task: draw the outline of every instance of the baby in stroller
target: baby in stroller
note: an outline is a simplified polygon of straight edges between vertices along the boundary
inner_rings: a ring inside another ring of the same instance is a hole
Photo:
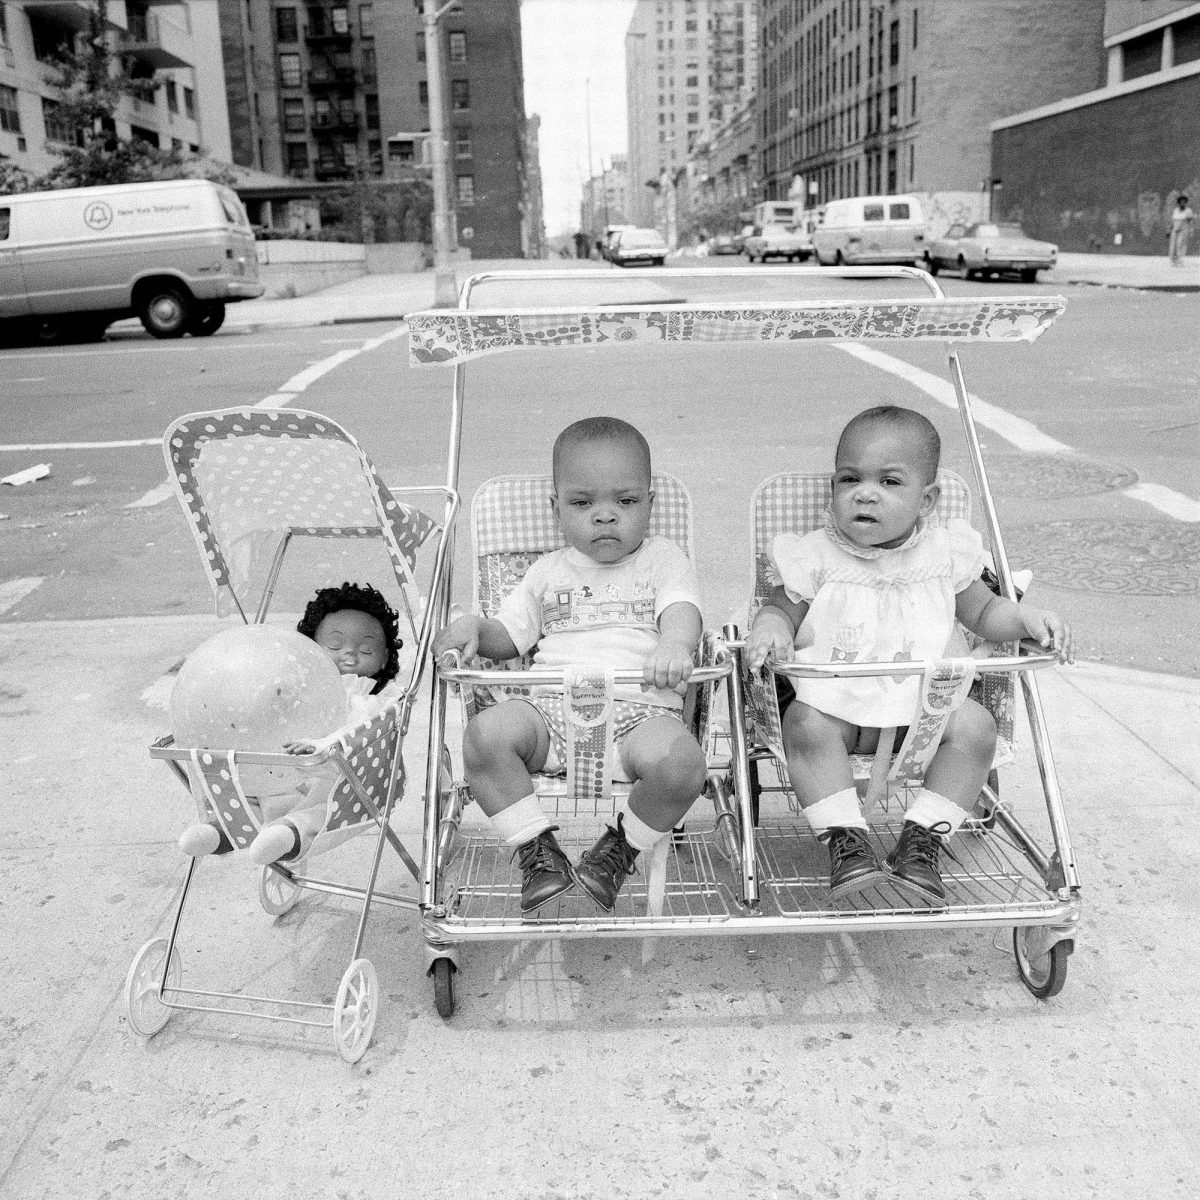
[[[360,724],[380,713],[394,693],[399,664],[398,614],[375,587],[345,582],[340,586],[319,589],[307,605],[296,629],[326,650],[339,670],[347,698],[347,716],[330,735],[315,742],[288,742],[281,748],[291,755],[313,755],[330,747],[343,729]],[[325,822],[327,798],[338,777],[337,769],[330,764],[322,768],[284,772],[273,769],[262,772],[264,786],[247,800],[257,804],[264,825],[249,846],[251,859],[262,866],[277,861],[294,862],[304,857]],[[194,857],[233,849],[217,823],[202,821],[187,827],[177,843],[183,852]]]
[[[1058,614],[994,595],[980,578],[984,557],[981,536],[962,518],[937,527],[927,521],[937,501],[940,440],[934,427],[921,413],[895,406],[881,406],[858,413],[844,429],[838,442],[826,528],[804,535],[780,534],[771,546],[772,565],[778,583],[755,618],[744,649],[748,666],[756,671],[768,658],[824,663],[928,660],[967,652],[965,641],[956,647],[956,621],[986,641],[1001,642],[1030,638],[1073,661],[1073,632]],[[784,745],[791,784],[812,830],[830,849],[830,891],[834,898],[867,890],[886,876],[868,837],[848,755],[874,753],[882,729],[906,726],[916,706],[916,677],[869,676],[827,679],[778,679]],[[940,849],[971,812],[993,761],[996,724],[985,707],[967,698],[951,718],[920,789],[906,811],[899,841],[885,863],[895,881],[918,898],[940,902],[946,897],[937,862]]]

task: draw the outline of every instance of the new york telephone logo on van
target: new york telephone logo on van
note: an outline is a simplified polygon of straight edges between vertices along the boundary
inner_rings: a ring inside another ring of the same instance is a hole
[[[100,230],[105,228],[112,222],[113,214],[109,205],[101,201],[96,201],[89,204],[85,210],[83,218],[86,225],[93,230]]]

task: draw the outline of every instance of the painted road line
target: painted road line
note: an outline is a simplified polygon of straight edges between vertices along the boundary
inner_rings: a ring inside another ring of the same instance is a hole
[[[9,580],[0,584],[0,613],[7,612],[38,587],[43,582],[45,577],[28,577]]]
[[[386,334],[368,340],[355,348],[341,350],[309,366],[282,384],[277,392],[259,401],[252,407],[277,409],[290,405],[314,382],[337,367],[363,353],[374,349],[407,333],[407,324],[401,324]],[[131,508],[153,507],[168,500],[174,493],[174,484],[169,480],[147,492],[137,500],[124,507]]]
[[[969,393],[972,412],[977,424],[990,429],[1023,452],[1082,457],[1079,451],[1046,435],[1034,424],[986,402]],[[837,348],[869,365],[896,375],[952,410],[958,411],[957,397],[953,384],[946,379],[870,347],[855,343],[839,343]],[[1123,495],[1146,504],[1175,519],[1188,522],[1200,521],[1200,502],[1160,484],[1140,483],[1122,491]]]
[[[160,343],[154,344],[124,347],[109,343],[103,349],[99,349],[3,354],[3,362],[9,362],[27,360],[58,359],[102,355],[108,357],[125,354],[158,354],[200,351],[204,346],[185,341],[181,344],[164,345]],[[254,350],[289,346],[293,343],[284,342],[250,343],[242,344],[222,337],[220,344],[223,352],[230,350]]]
[[[72,442],[29,444],[14,444],[0,445],[0,452],[31,452],[62,450],[73,450],[112,449],[156,446],[161,445],[161,437],[152,439],[137,439],[102,442]]]

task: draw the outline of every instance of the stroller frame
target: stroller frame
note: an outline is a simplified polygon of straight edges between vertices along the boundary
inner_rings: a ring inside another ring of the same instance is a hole
[[[361,887],[311,876],[279,861],[261,868],[258,901],[267,913],[278,918],[292,909],[306,890],[362,901],[350,959],[332,1003],[183,987],[178,945],[185,907],[201,858],[189,858],[167,938],[151,939],[134,958],[126,982],[126,1012],[133,1029],[148,1038],[163,1028],[175,1010],[214,1012],[331,1030],[339,1057],[352,1064],[368,1049],[380,1007],[380,991],[374,966],[362,953],[372,903],[417,910],[419,898],[382,891],[376,886],[385,847],[389,845],[415,880],[420,878],[419,866],[390,826],[390,817],[406,783],[402,747],[422,678],[434,627],[432,617],[447,576],[449,536],[459,506],[456,493],[439,485],[385,488],[353,438],[331,419],[301,410],[287,410],[291,438],[325,438],[346,445],[360,464],[379,518],[399,507],[411,525],[411,543],[401,543],[395,531],[363,524],[324,526],[287,524],[281,528],[253,619],[249,618],[214,534],[203,533],[204,498],[190,467],[181,464],[176,433],[206,425],[214,440],[262,435],[266,426],[254,422],[279,416],[271,409],[233,409],[189,415],[176,421],[164,436],[164,452],[217,595],[249,625],[265,623],[289,546],[296,537],[386,538],[409,625],[418,641],[409,680],[383,711],[319,754],[303,757],[305,768],[331,763],[340,778],[328,802],[326,830],[343,816],[356,815],[358,825],[374,824],[378,831],[367,882]],[[176,746],[170,734],[152,743],[150,757],[164,760],[190,794],[194,786],[188,770],[230,781],[246,818],[259,825],[246,802],[237,773],[239,766],[296,767],[297,759],[284,753],[212,752]],[[430,592],[419,628],[408,589],[416,587],[413,569],[417,547],[435,533],[438,539],[430,574]],[[377,758],[380,751],[389,758],[381,803],[354,764],[360,753]],[[440,497],[445,505],[440,525],[400,499],[423,495]],[[248,844],[249,836],[233,833],[224,812],[217,808],[210,810],[236,849]],[[305,854],[302,864],[325,835],[324,830]],[[217,551],[215,560],[206,548],[210,539]]]
[[[1055,664],[1057,657],[1029,644],[1010,654],[990,654],[975,663],[979,672],[1019,675],[1053,843],[1047,852],[989,786],[982,797],[986,812],[957,840],[969,848],[963,872],[973,879],[968,900],[942,908],[877,899],[834,904],[804,899],[813,882],[780,847],[812,848],[812,838],[793,821],[769,821],[758,812],[757,765],[769,753],[748,732],[741,632],[731,623],[714,639],[720,668],[703,678],[711,684],[723,679],[729,707],[728,752],[721,762],[710,761],[710,787],[721,792],[717,822],[710,833],[685,835],[672,844],[680,891],[712,886],[729,902],[712,909],[686,899],[674,911],[521,918],[508,907],[477,922],[459,918],[445,879],[464,796],[460,787],[444,798],[437,782],[445,751],[447,685],[511,685],[515,674],[437,663],[430,710],[421,891],[422,926],[438,1012],[451,1015],[458,946],[464,942],[561,938],[863,931],[1011,926],[1018,973],[1031,992],[1043,998],[1061,989],[1080,913],[1080,887],[1039,691],[1032,672]],[[590,271],[507,272],[474,276],[464,284],[457,310],[409,315],[412,365],[454,364],[448,488],[457,490],[467,360],[480,355],[531,347],[628,343],[639,346],[686,341],[927,340],[943,341],[1002,595],[1017,600],[957,347],[962,341],[1033,341],[1065,306],[1061,297],[947,298],[934,278],[915,268],[786,268],[742,272],[713,268],[657,271],[654,280],[780,276],[914,280],[928,290],[929,298],[852,302],[628,304],[599,308],[471,308],[472,294],[484,282],[556,282],[594,278]],[[777,673],[811,677],[922,674],[927,663],[773,665]],[[519,680],[528,685],[562,682],[559,673],[530,671]],[[440,596],[439,623],[449,618],[449,587]],[[702,866],[689,878],[679,863],[689,855]],[[496,885],[494,875],[482,879],[483,890]],[[737,668],[724,669],[729,655]]]

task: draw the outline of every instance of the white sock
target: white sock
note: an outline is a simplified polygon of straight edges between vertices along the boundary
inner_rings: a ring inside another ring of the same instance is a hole
[[[523,845],[551,827],[551,821],[547,818],[534,794],[530,794],[495,814],[490,819],[495,829],[506,845],[513,846]]]
[[[957,830],[970,813],[946,797],[922,787],[906,810],[905,819],[923,827],[935,830],[944,840],[948,840]]]
[[[188,827],[179,838],[178,845],[185,854],[195,857],[199,857],[213,853],[220,846],[221,836],[219,828],[210,823],[197,823]]]
[[[812,830],[818,837],[832,828],[855,828],[866,831],[870,828],[863,816],[856,789],[852,787],[823,798],[803,811]]]
[[[621,810],[621,825],[626,841],[639,852],[649,851],[671,832],[657,830],[650,826],[627,807]]]
[[[299,849],[301,840],[298,830],[288,821],[272,822],[264,827],[249,845],[249,856],[254,863],[264,866],[277,861]]]

